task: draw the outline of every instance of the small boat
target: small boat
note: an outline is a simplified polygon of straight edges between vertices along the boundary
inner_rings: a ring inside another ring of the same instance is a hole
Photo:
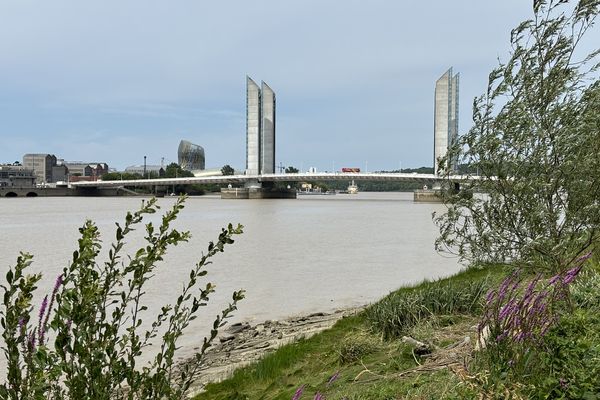
[[[351,183],[348,187],[347,190],[348,195],[349,194],[357,194],[359,190],[358,191],[358,187],[355,183],[353,179]]]
[[[306,189],[308,190],[298,190],[297,193],[299,195],[334,195],[337,193],[334,191],[328,191],[314,190],[310,190]]]

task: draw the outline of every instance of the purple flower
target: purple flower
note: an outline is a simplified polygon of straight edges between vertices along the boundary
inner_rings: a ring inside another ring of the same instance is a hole
[[[567,389],[568,387],[567,381],[563,378],[561,377],[559,380],[559,384],[562,389]]]
[[[565,275],[564,279],[563,277],[563,282],[564,284],[568,284],[572,282],[581,270],[582,266],[580,264],[580,266],[570,269]]]
[[[315,395],[313,400],[324,400],[324,396],[319,392],[318,391]]]
[[[525,336],[526,335],[522,332],[521,332],[516,335],[515,340],[519,342],[523,341],[523,340]]]
[[[514,300],[510,300],[509,302],[502,307],[498,317],[500,319],[498,320],[503,320],[512,312],[515,307],[514,304]]]
[[[39,325],[41,326],[48,304],[48,296],[46,295],[43,300],[39,311]]]
[[[40,307],[39,314],[38,329],[37,327],[38,334],[39,346],[43,344],[45,330],[43,326],[44,317],[46,313],[46,311],[48,307],[48,298],[47,294],[44,298]]]
[[[591,251],[586,254],[578,258],[575,262],[578,263],[582,263],[586,260],[590,258],[592,256],[592,252]]]
[[[50,315],[55,299],[58,290],[63,283],[62,274],[57,277],[49,303],[47,294],[44,299],[40,308],[38,328],[38,342],[40,346],[44,344],[45,335],[47,331],[47,327]]]
[[[297,389],[293,397],[292,396],[292,400],[299,400],[301,397],[304,391],[304,389],[306,385],[304,384]]]
[[[55,293],[63,282],[63,276],[61,273],[57,278],[55,282],[55,285],[53,290]]]
[[[331,376],[327,384],[326,383],[326,387],[328,387],[339,378],[339,371],[337,371]]]
[[[558,274],[554,276],[549,280],[549,284],[552,285],[556,283],[560,278],[560,274]]]
[[[486,297],[486,304],[489,304],[493,298],[495,294],[495,291],[493,290],[489,290]]]

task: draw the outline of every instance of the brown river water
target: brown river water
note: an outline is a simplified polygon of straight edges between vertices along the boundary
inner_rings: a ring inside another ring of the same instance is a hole
[[[209,266],[208,281],[216,284],[217,292],[181,341],[183,355],[189,354],[192,348],[199,345],[209,323],[229,300],[232,290],[246,289],[246,296],[231,322],[246,321],[254,323],[296,315],[356,306],[373,302],[400,286],[456,273],[461,267],[456,260],[436,253],[433,244],[438,232],[431,218],[432,211],[443,211],[443,205],[414,203],[411,193],[362,193],[356,195],[340,194],[332,196],[301,196],[295,200],[223,200],[215,196],[190,197],[174,226],[178,229],[192,231],[192,241],[170,249],[147,289],[145,300],[151,311],[176,300],[183,282],[210,240],[215,240],[221,228],[231,222],[244,224],[244,234],[236,238],[236,243],[214,258],[214,264]],[[74,198],[30,198],[0,199],[0,278],[3,282],[9,266],[13,265],[20,251],[31,252],[35,258],[29,272],[43,272],[44,280],[39,289],[39,302],[43,294],[50,291],[54,281],[68,262],[77,245],[78,229],[86,219],[93,219],[100,229],[106,250],[114,235],[114,222],[123,221],[126,211],[138,208],[142,200],[138,198]],[[132,248],[144,242],[140,231],[128,241]],[[167,209],[176,201],[172,198],[159,199],[162,210]],[[153,314],[149,312],[144,320],[151,321]],[[159,216],[152,216],[152,221],[159,224]],[[0,356],[0,371],[6,363]]]

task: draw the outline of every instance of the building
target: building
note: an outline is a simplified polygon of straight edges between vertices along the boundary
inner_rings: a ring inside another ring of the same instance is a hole
[[[446,155],[448,148],[458,139],[459,107],[459,73],[453,74],[452,66],[436,81],[435,92],[434,117],[434,174],[438,176],[438,160]],[[452,171],[457,168],[457,160],[449,160],[450,164],[449,167]]]
[[[62,163],[67,167],[69,176],[74,176],[91,177],[93,180],[101,178],[103,175],[109,172],[109,168],[108,164],[104,163],[91,162],[69,161]]]
[[[60,163],[57,165],[52,167],[52,181],[55,182],[64,182],[68,181],[69,177],[69,170],[66,165]]]
[[[275,124],[276,106],[276,100],[274,91],[263,81],[260,88],[251,78],[247,76],[246,128],[246,174],[252,175],[274,173],[275,171],[275,142],[276,128]]]
[[[264,82],[261,82],[261,135],[260,168],[261,174],[275,174],[275,117],[276,109],[275,94],[271,88]]]
[[[36,178],[36,184],[44,184],[54,182],[52,172],[53,167],[57,165],[57,159],[55,155],[43,153],[31,153],[23,155],[23,167],[32,170]]]
[[[0,165],[0,187],[30,187],[35,186],[36,177],[34,173],[33,169],[28,168],[20,165]]]
[[[200,146],[192,143],[186,140],[181,140],[178,149],[178,162],[182,169],[189,171],[199,171],[205,169],[205,154],[204,149]]]
[[[130,166],[125,168],[125,172],[132,174],[137,174],[143,177],[145,173],[147,175],[152,174],[159,177],[163,177],[166,171],[164,167],[160,165],[136,165]]]
[[[251,78],[247,76],[246,123],[246,174],[253,175],[257,175],[260,170],[260,121],[261,117],[260,108],[260,88]]]

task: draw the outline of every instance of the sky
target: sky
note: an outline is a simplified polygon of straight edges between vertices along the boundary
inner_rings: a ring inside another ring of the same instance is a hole
[[[268,83],[277,95],[276,163],[305,170],[312,166],[321,171],[353,166],[373,171],[433,165],[433,104],[435,81],[450,67],[460,74],[460,133],[470,129],[473,98],[485,92],[489,71],[508,56],[510,30],[532,15],[532,0],[480,1],[333,0],[177,1],[138,0],[64,1],[1,0],[0,9],[0,163],[19,161],[25,153],[50,153],[69,161],[104,162],[119,170],[147,159],[149,164],[176,162],[178,142],[184,138],[205,148],[207,168],[219,168],[227,163],[237,169],[245,168],[245,76]]]

